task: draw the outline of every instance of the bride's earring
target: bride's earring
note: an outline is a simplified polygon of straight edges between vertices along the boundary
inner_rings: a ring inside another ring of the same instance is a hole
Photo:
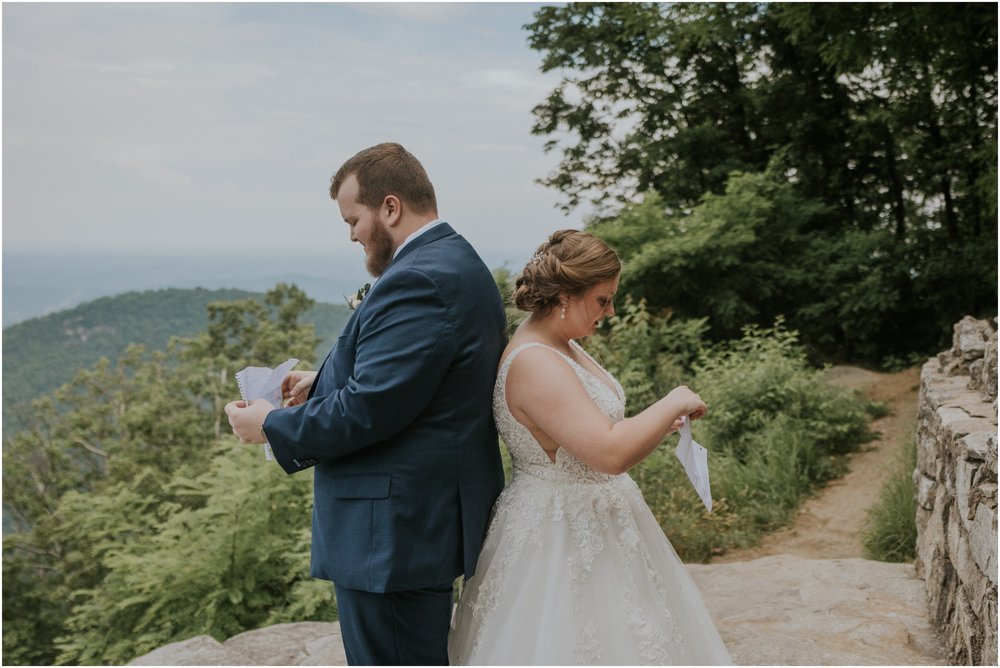
[[[561,319],[566,319],[567,302],[563,302],[561,308]]]

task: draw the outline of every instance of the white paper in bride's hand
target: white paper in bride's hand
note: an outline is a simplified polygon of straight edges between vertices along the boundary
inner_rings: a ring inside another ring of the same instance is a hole
[[[282,406],[282,396],[281,389],[282,381],[291,369],[298,363],[299,359],[291,358],[274,369],[263,367],[247,367],[236,373],[236,379],[242,398],[248,402],[255,399],[262,399],[268,401],[273,406],[278,407]],[[273,454],[269,445],[265,440],[264,447],[265,460],[273,461]]]
[[[680,440],[676,449],[675,453],[683,466],[696,491],[710,513],[712,508],[712,502],[707,461],[707,449],[693,440],[689,416],[684,416],[682,420],[682,426],[680,430]]]

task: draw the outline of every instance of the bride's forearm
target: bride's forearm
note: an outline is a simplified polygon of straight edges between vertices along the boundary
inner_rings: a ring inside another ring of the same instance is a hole
[[[609,432],[607,445],[601,448],[602,452],[588,465],[603,472],[614,474],[624,473],[639,463],[655,449],[670,430],[676,420],[688,413],[689,406],[680,398],[667,395],[639,414],[611,425]]]

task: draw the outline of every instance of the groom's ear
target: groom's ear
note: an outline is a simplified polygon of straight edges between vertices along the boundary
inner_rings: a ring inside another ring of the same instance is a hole
[[[401,221],[402,208],[400,200],[396,195],[390,194],[384,198],[381,208],[385,224],[393,227]]]

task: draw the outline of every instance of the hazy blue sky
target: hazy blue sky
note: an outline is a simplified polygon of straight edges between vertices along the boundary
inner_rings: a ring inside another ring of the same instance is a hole
[[[560,195],[533,182],[557,164],[556,154],[543,154],[543,138],[530,135],[531,111],[559,79],[539,72],[540,55],[527,46],[524,26],[539,5],[526,3],[282,4],[49,4],[3,3],[3,250],[37,250],[229,253],[346,251],[350,245],[336,206],[326,194],[331,174],[350,154],[381,141],[400,141],[424,163],[437,189],[440,213],[487,255],[523,262],[552,229],[582,226],[584,210],[567,217],[554,207]]]

